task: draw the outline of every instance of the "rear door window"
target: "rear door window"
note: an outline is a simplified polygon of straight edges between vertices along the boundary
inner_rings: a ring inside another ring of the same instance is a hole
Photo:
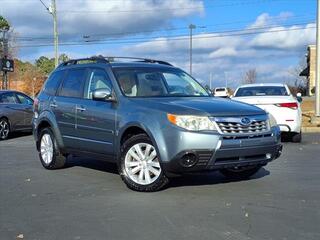
[[[18,99],[21,104],[30,105],[34,104],[33,103],[33,100],[30,98],[22,94],[18,93],[16,95]]]
[[[84,68],[78,68],[76,69],[72,69],[68,70],[66,76],[63,81],[61,89],[60,88],[59,96],[70,97],[78,98],[82,98],[83,94],[83,90],[84,84],[86,77],[86,69]]]

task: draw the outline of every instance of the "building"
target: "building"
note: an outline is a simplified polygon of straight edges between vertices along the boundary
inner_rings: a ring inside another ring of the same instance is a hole
[[[314,45],[309,45],[307,50],[308,52],[306,56],[307,60],[307,66],[300,74],[300,76],[304,76],[307,78],[308,86],[308,90],[307,92],[309,96],[314,95],[315,93],[316,72],[316,46]]]

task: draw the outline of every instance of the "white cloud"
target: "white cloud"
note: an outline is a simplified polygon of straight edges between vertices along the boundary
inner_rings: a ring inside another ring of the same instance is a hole
[[[211,58],[216,58],[225,57],[236,56],[238,53],[235,49],[234,47],[222,47],[217,50],[210,53],[209,56]]]
[[[141,31],[151,31],[170,27],[173,19],[181,19],[195,15],[202,15],[204,12],[204,2],[201,0],[184,0],[140,1],[131,0],[113,1],[99,1],[81,0],[73,1],[70,0],[66,1],[57,1],[58,19],[58,27],[61,38],[72,38],[76,37],[80,38],[84,35],[103,34],[107,34],[103,37],[107,37],[111,33],[123,33]],[[1,9],[4,15],[11,23],[17,32],[22,36],[52,36],[52,17],[41,4],[39,1],[6,1],[7,4],[1,4]],[[50,1],[44,1],[48,6]]]
[[[265,13],[259,15],[255,21],[246,27],[263,27],[271,24],[276,26],[266,32],[253,35],[243,35],[219,37],[218,33],[207,33],[195,34],[193,40],[193,72],[195,77],[204,81],[208,81],[210,72],[212,73],[214,86],[224,85],[226,80],[234,87],[241,81],[244,73],[251,68],[256,68],[258,73],[258,80],[266,82],[288,81],[288,68],[304,54],[307,45],[315,42],[315,33],[314,24],[295,27],[285,27],[284,23],[293,13],[284,12],[275,16]],[[88,35],[120,32],[149,31],[164,29],[172,27],[172,23],[175,19],[185,20],[192,16],[204,14],[204,1],[197,0],[159,1],[136,1],[132,0],[112,1],[108,2],[83,0],[77,1],[77,7],[74,6],[74,1],[58,1],[59,19],[59,29],[62,38],[70,38],[76,36],[81,39],[84,34]],[[153,58],[168,61],[188,71],[189,67],[189,35],[175,37],[173,41],[166,37],[160,37],[146,42],[118,45],[114,48],[106,49],[104,45],[94,50],[94,54],[132,56]],[[37,1],[21,1],[20,5],[12,4],[5,5],[4,14],[11,22],[20,35],[52,36],[52,18]],[[115,13],[101,14],[73,14],[60,11],[69,9],[79,11],[99,11],[106,10],[131,11],[135,9],[146,10],[137,14]],[[90,51],[90,46],[84,47],[79,55],[79,48],[69,46],[60,48],[74,57],[86,55],[93,55]],[[41,49],[37,49],[28,56],[40,56]],[[160,9],[171,9],[167,11],[160,11]],[[31,8],[33,11],[24,11]]]
[[[296,61],[303,56],[308,45],[315,42],[315,34],[314,25],[311,24],[297,27],[285,27],[280,25],[269,30],[265,33],[260,33],[255,35],[218,37],[218,34],[195,34],[193,40],[193,73],[196,78],[208,82],[210,71],[213,76],[213,83],[215,86],[224,85],[226,81],[234,87],[239,84],[242,80],[244,73],[251,68],[256,68],[258,73],[258,81],[263,82],[285,82],[290,81],[289,67]],[[136,55],[157,58],[169,61],[182,68],[188,71],[189,67],[189,35],[178,38],[181,40],[173,41],[167,38],[163,38],[133,45],[122,49],[128,55]],[[283,13],[274,17],[267,14],[258,16],[254,24],[257,26],[263,22],[281,16],[281,21],[290,15],[289,13]]]
[[[280,14],[276,16],[272,16],[268,13],[263,13],[257,17],[255,22],[252,24],[250,24],[248,28],[255,28],[264,27],[268,25],[277,24],[279,24],[285,21],[289,18],[293,16],[293,13],[289,12],[281,12]]]
[[[301,29],[301,26],[294,26],[286,28],[287,27],[277,27],[269,29],[266,33],[262,33],[253,38],[250,44],[253,47],[275,48],[278,49],[292,49],[307,45],[315,42],[315,24],[308,24]]]

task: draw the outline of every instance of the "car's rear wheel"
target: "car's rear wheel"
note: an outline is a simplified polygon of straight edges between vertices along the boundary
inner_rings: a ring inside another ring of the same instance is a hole
[[[262,167],[263,166],[251,166],[247,167],[243,167],[233,168],[224,169],[220,170],[221,173],[228,178],[233,179],[245,179],[249,178],[253,175],[257,173]]]
[[[139,134],[127,139],[121,148],[121,156],[119,166],[119,172],[123,181],[124,181],[129,188],[136,191],[151,192],[159,190],[163,187],[168,183],[168,179],[165,175],[161,167],[159,160],[158,154],[152,142],[146,134]]]
[[[291,141],[295,143],[300,143],[302,140],[302,136],[301,132],[299,133],[292,133],[291,137]]]
[[[50,128],[46,128],[42,130],[41,129],[39,140],[39,154],[40,160],[44,168],[49,169],[56,169],[64,167],[66,163],[66,158],[60,152],[54,135],[51,129]]]
[[[0,140],[5,140],[9,137],[10,131],[10,126],[8,120],[5,118],[1,118],[0,121]]]

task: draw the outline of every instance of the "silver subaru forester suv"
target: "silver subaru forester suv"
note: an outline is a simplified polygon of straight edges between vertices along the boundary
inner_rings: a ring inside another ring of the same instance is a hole
[[[121,177],[129,188],[139,191],[156,191],[165,186],[171,177],[187,173],[211,170],[218,170],[226,176],[233,178],[248,178],[269,162],[279,157],[282,150],[279,128],[266,112],[254,106],[230,100],[212,97],[199,83],[188,74],[166,62],[147,59],[133,59],[117,62],[115,58],[95,57],[93,58],[72,60],[62,64],[52,72],[34,103],[33,129],[37,147],[42,165],[47,169],[55,169],[65,166],[67,155],[85,155],[116,163]]]

